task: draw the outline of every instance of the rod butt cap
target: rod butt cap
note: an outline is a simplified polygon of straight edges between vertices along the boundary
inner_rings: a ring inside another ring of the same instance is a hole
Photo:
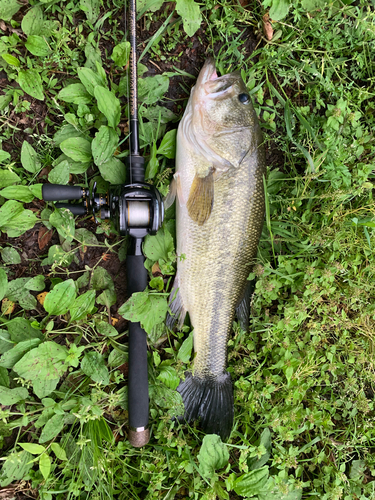
[[[142,428],[139,430],[133,429],[129,429],[129,431],[128,438],[131,445],[138,448],[145,446],[149,441],[150,437],[150,432],[148,428]]]

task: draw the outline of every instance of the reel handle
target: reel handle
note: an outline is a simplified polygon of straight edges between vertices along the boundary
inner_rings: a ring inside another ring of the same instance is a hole
[[[73,215],[86,215],[87,213],[87,209],[84,205],[64,203],[56,203],[56,208],[65,208],[71,211]]]
[[[142,328],[139,322],[135,323],[129,322],[129,329],[128,395],[129,429],[129,441],[135,447],[141,447],[148,443],[150,434],[148,429],[149,413],[148,377],[147,356],[147,334]],[[147,285],[147,271],[144,265],[144,256],[142,255],[141,248],[142,239],[136,239],[134,247],[135,249],[135,255],[128,255],[126,260],[127,282],[129,296],[136,292],[144,291]]]
[[[78,186],[74,186],[54,184],[44,184],[42,187],[42,196],[43,200],[48,201],[78,200],[86,196],[86,190],[83,188]]]

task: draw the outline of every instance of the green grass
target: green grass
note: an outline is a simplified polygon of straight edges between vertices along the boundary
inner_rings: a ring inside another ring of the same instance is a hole
[[[181,413],[181,399],[175,389],[181,376],[191,362],[192,339],[189,327],[168,336],[162,320],[166,312],[166,288],[175,268],[173,209],[168,211],[163,230],[144,244],[148,270],[156,275],[135,309],[126,304],[118,308],[120,270],[110,274],[103,266],[108,255],[125,259],[127,243],[119,238],[111,224],[77,220],[40,202],[42,181],[88,185],[96,181],[102,192],[112,183],[123,182],[123,160],[126,155],[126,63],[129,49],[124,41],[123,6],[120,2],[46,2],[22,7],[16,2],[0,0],[0,15],[7,30],[0,39],[0,67],[9,80],[0,97],[0,226],[1,232],[0,294],[3,299],[0,320],[0,438],[1,454],[0,487],[14,487],[40,500],[91,499],[229,499],[249,497],[265,500],[353,500],[375,498],[374,421],[374,387],[375,291],[373,182],[374,178],[374,84],[375,15],[373,3],[314,0],[251,2],[246,9],[233,3],[207,0],[186,17],[184,1],[177,2],[171,25],[163,24],[171,13],[151,12],[149,2],[141,5],[146,29],[158,22],[139,52],[145,52],[139,74],[162,63],[169,59],[176,67],[167,74],[142,78],[140,89],[142,125],[140,129],[149,178],[165,195],[173,172],[175,129],[178,116],[160,105],[176,77],[184,72],[176,46],[194,48],[191,37],[202,21],[205,30],[198,32],[202,44],[206,42],[222,73],[240,69],[260,118],[269,155],[265,184],[267,215],[252,278],[257,278],[249,333],[235,324],[229,344],[229,366],[235,386],[235,424],[228,444],[170,418]],[[126,338],[108,320],[136,314],[149,333],[149,361],[151,441],[142,451],[132,448],[127,440]],[[25,236],[43,226],[55,234],[49,245],[25,263]],[[269,10],[273,18],[274,40],[262,38],[262,16]],[[189,90],[194,81],[186,75],[180,85]],[[44,306],[34,297],[49,290]]]

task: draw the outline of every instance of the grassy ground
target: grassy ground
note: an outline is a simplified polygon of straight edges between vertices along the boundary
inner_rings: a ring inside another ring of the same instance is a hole
[[[262,123],[268,162],[266,186],[267,215],[253,277],[257,277],[249,333],[235,324],[229,346],[229,365],[235,387],[235,425],[228,444],[170,419],[181,410],[181,399],[174,389],[191,360],[192,337],[188,327],[167,337],[162,321],[166,311],[166,292],[175,268],[173,211],[169,211],[163,230],[144,245],[151,278],[150,290],[143,295],[141,311],[127,302],[123,263],[127,245],[106,221],[97,226],[90,218],[75,219],[40,200],[42,182],[89,184],[96,180],[100,190],[124,181],[122,160],[127,153],[126,80],[127,45],[124,41],[124,4],[94,0],[17,3],[11,0],[0,0],[0,123],[0,197],[1,260],[0,277],[1,312],[0,347],[0,444],[1,448],[0,499],[153,499],[229,499],[252,497],[261,500],[351,500],[375,498],[374,421],[374,353],[375,295],[373,254],[375,218],[373,203],[374,153],[374,79],[375,21],[374,4],[368,1],[282,0],[251,1],[248,5],[207,0],[199,7],[185,0],[166,4],[146,2],[140,3],[140,65],[141,131],[148,177],[165,195],[173,172],[175,130],[194,79],[207,55],[214,55],[221,73],[240,68]],[[149,333],[149,364],[152,436],[149,445],[142,450],[131,448],[127,440],[126,380],[127,376],[126,320],[131,315],[141,319]]]

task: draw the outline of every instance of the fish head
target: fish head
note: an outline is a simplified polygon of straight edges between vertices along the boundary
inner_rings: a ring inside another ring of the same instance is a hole
[[[248,91],[239,71],[219,76],[216,71],[214,60],[210,58],[204,64],[191,95],[191,118],[196,135],[200,143],[204,140],[206,152],[211,152],[213,166],[218,172],[227,170],[231,167],[238,167],[246,155],[259,144],[260,132],[257,118]]]

